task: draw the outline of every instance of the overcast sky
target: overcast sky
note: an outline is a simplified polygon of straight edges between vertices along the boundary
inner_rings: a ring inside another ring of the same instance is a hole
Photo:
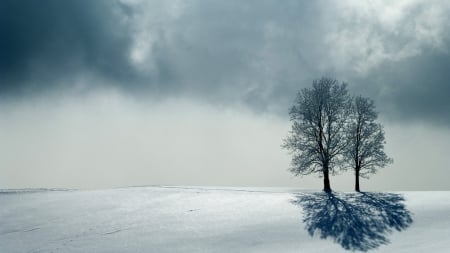
[[[450,190],[450,98],[450,2],[405,0],[395,1],[303,1],[227,0],[190,1],[92,0],[65,1],[55,0],[28,1],[2,0],[0,7],[0,188],[51,187],[74,188],[102,188],[138,185],[161,185],[278,186],[321,189],[323,181],[315,175],[296,179],[288,171],[290,156],[280,146],[290,127],[288,112],[297,91],[323,76],[332,77],[349,84],[350,92],[374,98],[386,134],[386,151],[395,162],[361,183],[362,190]],[[353,174],[348,172],[331,178],[332,189],[353,190]]]

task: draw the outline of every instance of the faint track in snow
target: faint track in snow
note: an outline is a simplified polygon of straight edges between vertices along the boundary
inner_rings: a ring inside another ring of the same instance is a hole
[[[26,232],[30,232],[41,229],[40,227],[34,227],[32,228],[16,229],[4,231],[0,232],[0,236],[1,236],[14,233]]]
[[[127,230],[131,229],[131,227],[127,227],[129,228],[125,228],[117,229],[109,232],[103,233],[106,235],[114,234],[117,233]]]
[[[133,186],[137,188],[139,187],[146,188],[165,188],[170,189],[191,190],[195,190],[203,192],[212,191],[223,191],[238,192],[259,193],[267,193],[284,194],[297,193],[300,191],[304,192],[304,190],[299,190],[301,189],[295,190],[295,191],[291,189],[291,190],[287,189],[284,191],[280,191],[260,190],[251,190],[245,189],[231,188],[216,188],[198,187],[192,186],[194,187],[184,186]]]

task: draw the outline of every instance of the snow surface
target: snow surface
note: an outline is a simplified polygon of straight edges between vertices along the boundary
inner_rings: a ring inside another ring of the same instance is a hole
[[[344,247],[354,250],[364,250],[376,248],[368,252],[450,252],[450,192],[403,192],[375,195],[376,205],[361,198],[355,193],[337,193],[331,198],[326,193],[285,189],[189,187],[170,187],[154,186],[91,191],[33,190],[0,190],[0,252],[211,252],[347,252]],[[314,236],[309,236],[308,228],[312,229]],[[355,232],[363,233],[365,237],[353,234]],[[366,200],[374,200],[369,193]],[[322,240],[320,234],[329,236]]]

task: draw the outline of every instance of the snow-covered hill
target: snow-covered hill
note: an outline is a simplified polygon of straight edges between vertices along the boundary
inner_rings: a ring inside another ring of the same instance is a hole
[[[33,190],[0,190],[0,252],[10,253],[19,252],[201,252],[346,252],[345,248],[353,250],[370,250],[374,247],[374,252],[450,252],[450,192],[412,192],[351,194],[337,193],[330,195],[321,192],[299,191],[286,189],[187,187],[134,187],[130,188],[91,191]]]

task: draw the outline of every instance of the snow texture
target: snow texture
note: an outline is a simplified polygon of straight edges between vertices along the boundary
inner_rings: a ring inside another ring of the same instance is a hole
[[[450,247],[450,192],[347,193],[327,193],[286,189],[187,187],[170,187],[154,186],[91,191],[35,190],[0,190],[0,252],[109,252],[307,252],[333,252],[362,251],[385,252],[447,252]]]

